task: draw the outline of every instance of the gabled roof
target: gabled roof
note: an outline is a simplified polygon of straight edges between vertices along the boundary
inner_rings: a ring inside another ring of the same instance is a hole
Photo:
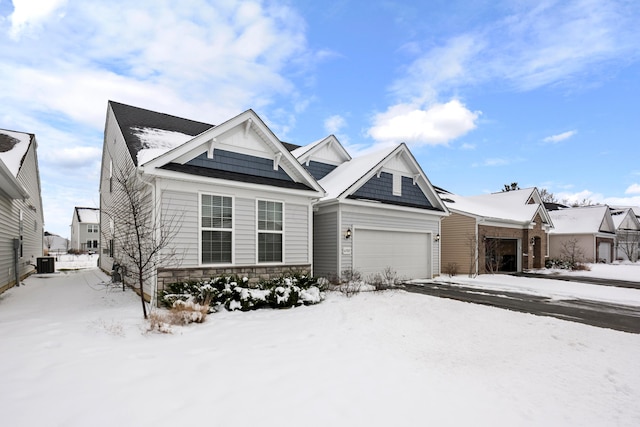
[[[171,135],[165,139],[159,138],[154,147],[146,150],[153,150],[148,159],[138,153],[139,163],[145,173],[158,174],[161,170],[178,172],[200,177],[217,178],[250,184],[276,185],[285,188],[309,190],[319,193],[317,197],[324,195],[324,191],[315,179],[304,169],[287,148],[272,132],[253,110],[248,110],[217,126],[208,129],[194,137],[185,134],[179,135]],[[281,168],[292,181],[292,183],[244,174],[236,172],[201,168],[186,163],[205,153],[213,160],[216,150],[239,150],[256,155],[266,155],[273,160],[274,170]],[[226,138],[233,130],[243,134],[234,141],[233,137]],[[253,132],[255,139],[251,140],[247,139],[248,132]],[[239,146],[254,141],[252,146]],[[168,139],[171,143],[162,144]]]
[[[598,205],[594,206],[575,207],[553,211],[549,212],[556,228],[550,233],[555,234],[587,234],[610,233],[615,233],[615,227],[608,206],[604,205]]]
[[[343,163],[330,173],[319,181],[328,194],[320,201],[343,200],[354,193],[365,183],[388,165],[395,159],[399,157],[411,168],[415,183],[421,187],[435,210],[448,213],[447,208],[438,196],[427,177],[405,143],[386,148],[364,155],[355,158]]]
[[[211,124],[195,121],[124,104],[109,100],[109,105],[113,112],[124,138],[134,163],[138,166],[139,153],[144,150],[149,150],[141,156],[146,161],[171,149],[191,139],[195,136],[213,127]]]
[[[640,230],[640,222],[634,212],[632,208],[614,208],[610,207],[610,211],[614,225],[616,230]]]
[[[34,135],[26,133],[0,129],[0,192],[3,192],[13,199],[22,199],[30,197],[26,189],[18,182],[17,178],[27,152],[31,144],[35,139]]]
[[[524,189],[501,192],[472,196],[461,196],[449,193],[442,194],[442,198],[448,208],[452,211],[499,222],[519,223],[525,225],[533,222],[538,214],[548,226],[553,227],[552,219],[547,212],[536,188],[532,187]]]
[[[75,207],[75,213],[77,220],[81,223],[98,224],[100,221],[100,210],[97,208]]]
[[[299,147],[292,151],[292,154],[297,158],[300,163],[304,163],[311,160],[333,164],[341,164],[352,159],[351,157],[339,141],[334,135],[330,135],[305,146]]]

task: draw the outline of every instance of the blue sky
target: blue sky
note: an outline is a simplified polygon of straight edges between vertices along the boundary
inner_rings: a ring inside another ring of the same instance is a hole
[[[0,0],[0,128],[37,134],[46,230],[68,237],[73,206],[98,207],[99,167],[107,101],[111,100],[216,124],[252,107],[282,141],[303,145],[334,133],[353,155],[384,145],[406,141],[432,183],[464,196],[499,191],[505,183],[518,182],[521,187],[539,186],[568,201],[588,199],[596,203],[640,206],[640,25],[640,3],[635,1],[526,1],[358,1],[271,1],[49,0]]]

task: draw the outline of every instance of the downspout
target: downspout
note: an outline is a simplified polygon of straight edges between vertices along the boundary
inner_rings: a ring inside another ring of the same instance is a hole
[[[14,263],[16,287],[20,286],[19,260],[19,254],[20,240],[15,238],[13,239],[14,259]]]

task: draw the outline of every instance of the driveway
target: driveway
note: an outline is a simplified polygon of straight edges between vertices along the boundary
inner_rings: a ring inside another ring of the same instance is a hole
[[[481,289],[458,284],[438,281],[426,281],[419,284],[411,284],[407,283],[403,285],[407,291],[417,293],[496,307],[538,315],[549,316],[599,327],[640,334],[640,308],[605,302],[580,299],[554,299],[543,296],[500,290]],[[640,284],[636,283],[638,289],[640,289]]]

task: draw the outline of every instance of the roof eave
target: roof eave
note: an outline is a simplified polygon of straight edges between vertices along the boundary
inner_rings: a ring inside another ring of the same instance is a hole
[[[2,192],[6,194],[9,198],[14,199],[25,199],[31,197],[27,191],[17,180],[2,161],[0,161],[0,188]]]

